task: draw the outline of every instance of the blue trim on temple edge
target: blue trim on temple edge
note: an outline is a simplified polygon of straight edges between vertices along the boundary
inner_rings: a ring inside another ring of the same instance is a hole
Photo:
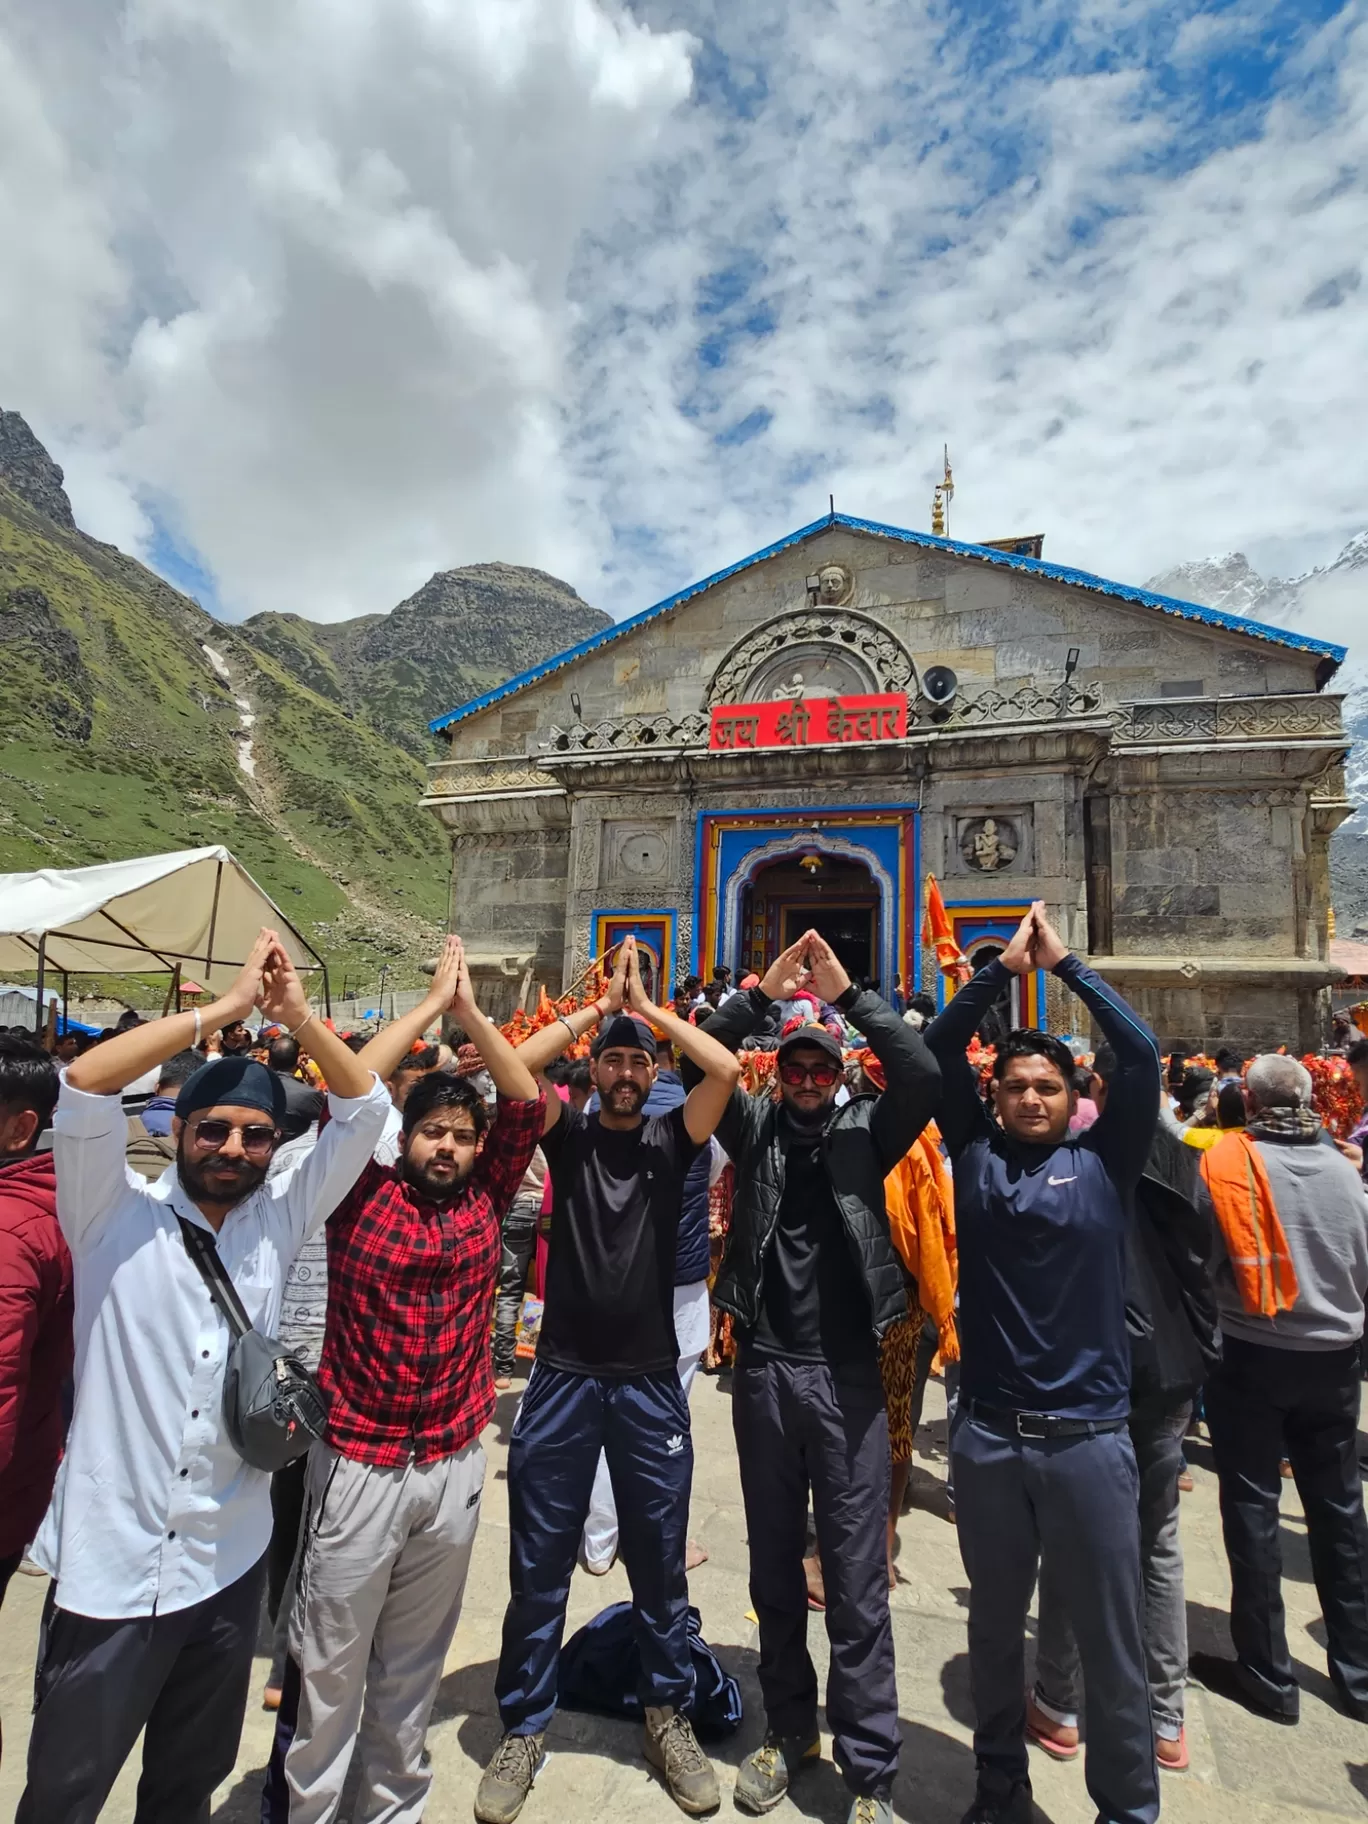
[[[1347,655],[1348,648],[1129,585],[1124,585],[1069,567],[836,513],[828,515],[544,661],[432,721],[428,725],[433,734],[488,707],[680,605],[717,584],[828,529],[839,527],[1019,571],[1157,609],[1169,614],[1330,658],[1338,667]]]

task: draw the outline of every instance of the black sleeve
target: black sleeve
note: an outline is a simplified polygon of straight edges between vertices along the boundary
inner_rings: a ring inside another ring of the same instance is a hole
[[[961,987],[946,1007],[924,1030],[925,1043],[940,1065],[942,1088],[939,1123],[947,1149],[953,1158],[989,1125],[980,1092],[977,1075],[964,1054],[988,1010],[1014,978],[996,958]]]
[[[567,1102],[562,1102],[557,1095],[554,1100],[559,1110],[559,1117],[549,1129],[544,1132],[539,1143],[547,1160],[548,1168],[554,1171],[563,1154],[566,1143],[576,1127],[583,1124],[584,1116],[573,1109]]]
[[[684,1108],[681,1104],[652,1118],[656,1130],[653,1138],[670,1156],[681,1177],[686,1173],[708,1142],[696,1143],[688,1132],[684,1116]]]
[[[884,1069],[886,1086],[878,1099],[870,1122],[885,1176],[907,1152],[936,1111],[941,1091],[941,1068],[920,1035],[877,994],[866,990],[851,998],[843,994],[838,1008],[867,1042]]]
[[[1158,1119],[1161,1082],[1161,1060],[1158,1044],[1151,1030],[1102,978],[1071,953],[1053,971],[1088,1008],[1115,1054],[1117,1067],[1108,1088],[1106,1107],[1086,1136],[1086,1144],[1099,1154],[1112,1177],[1123,1183],[1136,1184],[1145,1168]]]
[[[737,991],[711,1016],[705,1028],[707,1035],[734,1054],[774,1003],[757,988],[743,991]],[[687,1057],[680,1056],[680,1077],[687,1092],[702,1081],[705,1073]]]
[[[707,1036],[717,1041],[734,1054],[774,1003],[757,987],[734,993],[710,1019],[706,1028]],[[739,1161],[750,1133],[762,1116],[764,1106],[739,1085],[734,1090],[714,1132],[714,1136],[733,1162]],[[684,1055],[679,1059],[681,1079],[686,1090],[692,1090],[704,1077],[702,1070]]]

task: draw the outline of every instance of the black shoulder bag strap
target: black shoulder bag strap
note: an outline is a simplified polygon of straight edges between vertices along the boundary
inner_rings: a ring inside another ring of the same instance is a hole
[[[205,1283],[215,1304],[226,1320],[235,1339],[239,1340],[251,1332],[254,1328],[218,1253],[212,1233],[178,1215],[177,1219],[180,1225],[186,1249]]]

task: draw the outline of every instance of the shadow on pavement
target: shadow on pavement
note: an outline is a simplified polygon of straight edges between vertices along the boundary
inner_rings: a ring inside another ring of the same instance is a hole
[[[1186,1606],[1190,1652],[1207,1651],[1226,1657],[1234,1657],[1227,1611],[1189,1601]],[[1292,1660],[1294,1675],[1303,1693],[1316,1697],[1333,1709],[1339,1709],[1335,1688],[1325,1669],[1315,1668],[1294,1656]],[[1229,1702],[1208,1693],[1216,1701]]]

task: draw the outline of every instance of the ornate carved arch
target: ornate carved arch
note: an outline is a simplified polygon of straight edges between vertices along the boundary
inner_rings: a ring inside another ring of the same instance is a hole
[[[759,669],[791,649],[795,652],[828,648],[844,655],[869,678],[870,689],[880,693],[917,691],[916,672],[909,652],[890,630],[867,616],[842,607],[817,605],[781,614],[744,636],[727,652],[713,675],[706,697],[707,706],[745,701],[748,682]]]

